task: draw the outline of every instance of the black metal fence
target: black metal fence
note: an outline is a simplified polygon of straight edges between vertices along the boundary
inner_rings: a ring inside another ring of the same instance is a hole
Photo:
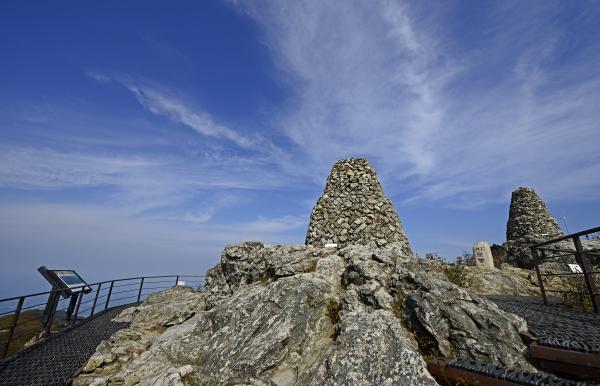
[[[539,243],[530,247],[539,284],[544,303],[548,305],[548,294],[558,294],[564,297],[572,296],[581,299],[588,299],[594,312],[600,314],[600,299],[594,275],[600,275],[600,271],[596,268],[600,263],[600,248],[584,248],[581,237],[585,236],[588,240],[590,235],[600,233],[600,227],[590,229]],[[583,279],[581,288],[570,289],[566,285],[563,289],[551,288],[544,284],[544,278],[551,277],[578,277]],[[540,264],[552,261],[558,261],[565,265],[572,264],[571,272],[560,271],[554,272],[540,269]]]
[[[11,311],[1,312],[0,318],[6,322],[10,319],[8,325],[0,325],[0,360],[22,349],[25,341],[33,339],[44,339],[54,333],[90,317],[111,307],[139,302],[152,293],[178,285],[185,285],[200,291],[204,284],[204,276],[194,275],[165,275],[163,276],[149,276],[119,279],[94,283],[71,288],[76,298],[72,304],[72,297],[50,296],[63,291],[59,289],[10,298],[0,299],[0,309],[11,309]]]

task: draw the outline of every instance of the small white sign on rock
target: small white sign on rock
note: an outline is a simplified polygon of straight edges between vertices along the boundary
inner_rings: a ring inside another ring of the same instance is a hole
[[[185,286],[186,284],[186,282],[181,280],[178,280],[177,282],[177,286]]]
[[[568,264],[569,267],[573,273],[583,273],[583,271],[579,264]]]
[[[333,243],[327,243],[329,244],[325,244],[325,248],[337,248],[337,244]]]

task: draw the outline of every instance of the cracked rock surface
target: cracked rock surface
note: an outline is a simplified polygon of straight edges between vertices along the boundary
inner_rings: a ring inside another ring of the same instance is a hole
[[[245,242],[225,248],[219,264],[208,272],[204,292],[177,287],[152,296],[139,306],[123,312],[118,319],[133,321],[129,328],[121,331],[99,347],[74,385],[331,385],[437,385],[427,370],[425,359],[434,356],[444,359],[461,358],[508,365],[512,367],[531,370],[520,334],[527,329],[522,318],[504,312],[491,302],[449,282],[426,262],[420,261],[405,253],[405,243],[390,243],[381,248],[365,245],[352,245],[339,249],[320,248],[312,246],[272,246],[257,242]]]

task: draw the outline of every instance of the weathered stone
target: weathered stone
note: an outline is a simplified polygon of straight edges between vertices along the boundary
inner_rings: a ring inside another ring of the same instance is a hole
[[[413,255],[402,225],[392,204],[385,195],[375,172],[365,158],[348,158],[335,163],[326,184],[324,194],[320,197],[312,211],[311,218],[306,238],[306,245],[323,246],[329,243],[336,242],[343,246],[353,244],[368,244],[401,243],[405,254]],[[344,207],[336,203],[344,201]],[[343,240],[339,236],[349,234]]]
[[[227,247],[219,264],[210,271],[216,280],[207,281],[205,293],[185,293],[176,287],[160,294],[139,306],[137,312],[124,312],[119,318],[132,321],[131,327],[112,336],[109,349],[119,359],[124,352],[130,353],[127,362],[115,361],[112,368],[103,363],[91,373],[80,375],[76,380],[80,386],[101,378],[114,383],[136,382],[140,385],[220,384],[283,385],[323,384],[392,385],[398,384],[435,385],[421,355],[431,349],[423,341],[434,341],[437,355],[445,359],[459,357],[504,363],[519,368],[529,368],[519,334],[525,327],[523,321],[500,310],[491,303],[446,281],[443,275],[427,271],[427,266],[405,254],[403,243],[390,243],[381,248],[365,245],[350,245],[338,250],[305,246],[274,246],[249,242]],[[164,325],[173,318],[160,315],[160,304],[170,309],[169,302],[182,302],[187,297],[198,297],[189,304],[203,304],[203,298],[213,297],[203,310],[194,309],[194,315],[177,325]],[[122,350],[132,343],[138,344],[146,339],[151,342],[141,351]],[[157,322],[150,328],[150,312],[155,313]]]
[[[184,324],[198,312],[203,312],[206,307],[204,300],[206,295],[184,286],[176,286],[168,290],[149,295],[141,305],[129,308],[123,311],[113,320],[131,322],[130,327],[116,332],[109,341],[102,341],[95,352],[84,366],[83,373],[72,383],[78,386],[91,385],[98,381],[101,386],[107,384],[112,380],[120,384],[133,385],[141,381],[144,375],[136,374],[128,369],[129,363],[144,354],[153,343],[156,338],[166,335],[164,330],[171,331],[177,330],[173,326]],[[177,385],[171,380],[168,384]]]
[[[410,328],[414,331],[422,350],[433,355],[440,355],[445,358],[454,357],[474,360],[485,363],[498,363],[509,367],[533,370],[532,366],[525,360],[527,348],[519,335],[527,333],[527,324],[522,318],[502,311],[493,303],[437,277],[419,272],[406,274],[399,279],[406,285],[412,283],[415,289],[409,293],[404,302],[404,307]]]
[[[494,263],[490,247],[488,243],[484,241],[481,241],[473,244],[473,257],[476,265],[481,267],[494,268]]]

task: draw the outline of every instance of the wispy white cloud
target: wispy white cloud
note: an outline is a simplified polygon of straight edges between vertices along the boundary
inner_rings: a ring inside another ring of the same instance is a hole
[[[292,80],[294,95],[279,122],[282,128],[304,154],[312,168],[323,171],[337,158],[350,155],[366,155],[375,160],[389,162],[401,167],[403,175],[428,173],[435,165],[436,155],[430,143],[439,130],[444,106],[437,100],[440,91],[460,68],[449,59],[442,56],[425,32],[416,30],[405,7],[393,2],[368,3],[352,2],[299,2],[290,3],[272,2],[249,2],[240,4],[264,27],[267,44],[287,81]]]
[[[0,186],[4,187],[39,190],[57,190],[75,188],[114,188],[109,197],[113,204],[127,207],[132,214],[152,209],[177,206],[203,194],[210,198],[205,198],[214,204],[214,209],[230,206],[238,200],[226,191],[262,190],[287,188],[294,178],[277,172],[270,159],[256,156],[251,158],[213,152],[196,156],[191,162],[188,158],[178,156],[132,155],[127,156],[108,153],[87,154],[78,152],[64,152],[52,149],[0,145]],[[215,212],[198,213],[191,210],[187,216],[188,220],[205,218],[207,221]]]
[[[264,33],[264,40],[281,72],[282,83],[290,86],[292,96],[278,118],[278,126],[296,145],[296,157],[302,160],[298,173],[323,178],[334,160],[347,156],[367,156],[373,161],[387,186],[386,191],[410,197],[407,202],[433,200],[446,205],[465,207],[498,200],[507,200],[507,193],[519,185],[532,185],[550,199],[581,199],[599,196],[600,180],[564,178],[587,162],[587,169],[597,169],[600,159],[597,149],[597,123],[600,119],[600,110],[594,108],[600,101],[600,53],[597,49],[597,33],[570,35],[569,21],[564,19],[564,5],[540,3],[524,4],[513,2],[491,5],[482,13],[480,23],[457,30],[454,22],[461,3],[435,4],[394,1],[360,2],[300,1],[286,2],[266,1],[236,1],[232,4],[256,21]],[[576,16],[579,29],[591,25],[598,12],[583,8]]]
[[[177,92],[147,81],[135,81],[132,77],[120,75],[113,76],[98,72],[88,72],[88,76],[100,82],[117,82],[125,87],[134,94],[140,104],[154,114],[164,116],[190,128],[204,136],[228,140],[243,148],[252,148],[257,146],[261,141],[258,136],[250,137],[241,134],[223,125],[216,123],[210,114],[191,104],[189,97],[185,97],[181,92]]]

